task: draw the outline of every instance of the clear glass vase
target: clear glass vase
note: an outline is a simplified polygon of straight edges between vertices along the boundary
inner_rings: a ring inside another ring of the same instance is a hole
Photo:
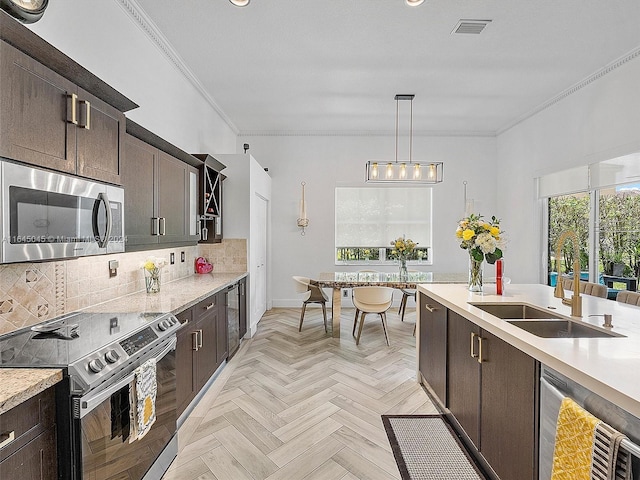
[[[399,278],[402,282],[402,280],[407,280],[408,278],[408,272],[406,263],[406,259],[401,258],[400,260],[399,258]]]
[[[483,292],[483,261],[477,261],[470,256],[469,267],[469,271],[468,290],[472,292]]]
[[[160,270],[156,269],[150,270],[144,269],[145,279],[145,284],[147,293],[157,293],[160,291],[161,281],[161,277]]]

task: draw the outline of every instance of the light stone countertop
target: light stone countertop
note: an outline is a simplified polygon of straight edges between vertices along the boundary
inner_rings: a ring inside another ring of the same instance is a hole
[[[7,412],[16,406],[52,386],[62,380],[62,371],[59,369],[0,369],[0,414]]]
[[[157,312],[178,313],[194,305],[208,296],[221,290],[235,283],[247,275],[247,273],[209,273],[211,274],[195,275],[162,284],[160,293],[154,294],[148,294],[144,292],[139,292],[86,308],[84,311],[117,313],[126,312]],[[0,369],[0,414],[1,414],[52,386],[63,379],[61,369],[19,368]]]
[[[191,276],[166,283],[162,283],[160,292],[156,294],[148,294],[144,292],[138,292],[86,308],[84,311],[93,312],[121,313],[126,312],[159,312],[176,314],[194,305],[208,296],[222,290],[247,276],[247,272],[237,273],[212,273],[206,274],[195,274]]]
[[[583,386],[618,405],[640,419],[640,308],[605,299],[582,294],[582,318],[570,317],[570,306],[563,305],[561,299],[553,297],[553,288],[545,285],[507,285],[503,296],[495,295],[495,285],[486,285],[483,293],[470,293],[465,285],[423,284],[418,286],[418,290],[541,362],[583,385]],[[542,338],[527,332],[468,303],[524,303],[544,308],[556,307],[549,312],[602,328],[603,316],[590,317],[590,315],[612,314],[613,331],[626,337],[586,338]],[[570,297],[573,292],[565,292],[565,296]]]

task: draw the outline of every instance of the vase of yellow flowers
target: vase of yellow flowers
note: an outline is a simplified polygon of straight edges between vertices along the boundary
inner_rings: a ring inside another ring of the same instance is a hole
[[[418,244],[410,239],[406,239],[404,235],[390,242],[393,247],[391,255],[399,261],[399,274],[400,280],[407,280],[408,278],[407,263],[406,265],[407,259],[414,250]]]
[[[468,290],[474,292],[482,292],[483,288],[483,263],[485,260],[490,264],[494,264],[496,260],[502,258],[503,254],[501,247],[503,246],[502,233],[500,226],[500,220],[493,216],[490,221],[484,221],[482,215],[471,214],[459,221],[455,236],[460,240],[460,247],[469,251],[469,271]]]
[[[147,293],[157,293],[160,291],[161,283],[161,269],[167,264],[166,259],[154,257],[148,257],[141,267],[144,273],[145,283]]]

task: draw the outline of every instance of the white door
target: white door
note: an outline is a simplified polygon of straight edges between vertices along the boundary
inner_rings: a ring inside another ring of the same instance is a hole
[[[256,193],[255,230],[255,237],[252,236],[251,240],[255,255],[254,254],[256,273],[254,283],[255,293],[254,318],[256,323],[266,311],[267,303],[267,280],[268,276],[267,249],[268,215],[268,200]]]

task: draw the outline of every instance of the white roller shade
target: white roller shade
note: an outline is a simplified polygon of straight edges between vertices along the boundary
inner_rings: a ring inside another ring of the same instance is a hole
[[[589,169],[586,165],[580,167],[569,169],[539,177],[538,190],[538,194],[539,198],[544,198],[575,193],[588,191],[589,187]]]
[[[418,243],[423,248],[431,246],[432,191],[431,187],[336,187],[336,248],[347,247],[389,247],[391,240],[403,235]]]
[[[602,188],[631,183],[636,183],[640,182],[640,153],[633,154],[604,161],[590,165],[591,175],[591,188]]]

